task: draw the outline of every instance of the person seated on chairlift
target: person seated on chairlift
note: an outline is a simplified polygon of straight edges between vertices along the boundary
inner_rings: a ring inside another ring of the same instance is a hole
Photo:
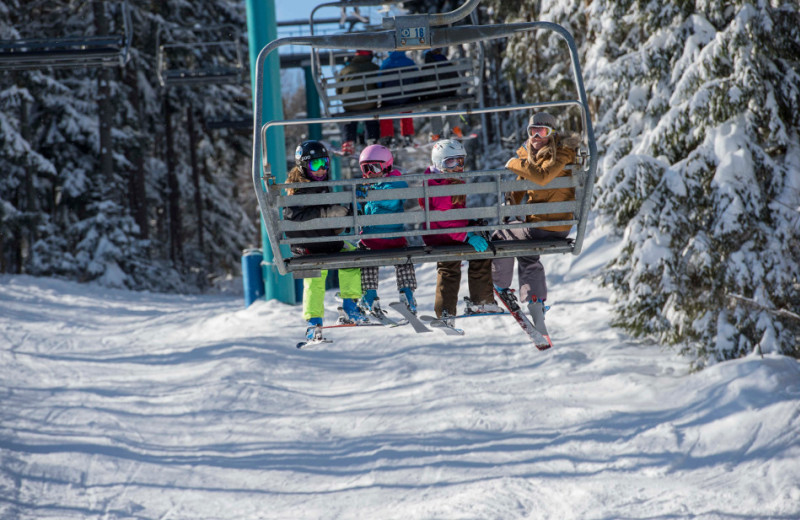
[[[308,183],[328,180],[330,165],[330,158],[327,148],[319,141],[310,140],[302,142],[295,150],[295,167],[288,173],[287,183]],[[321,337],[321,327],[323,323],[326,270],[321,270],[321,276],[303,279],[303,317],[307,323],[307,337],[310,341],[317,336]],[[342,308],[347,320],[358,323],[364,323],[369,321],[359,308],[358,301],[362,295],[360,268],[338,269],[340,292],[343,301]],[[335,204],[322,205],[288,206],[283,209],[284,219],[299,222],[320,218],[343,217],[351,214],[351,209]],[[352,244],[339,240],[301,244],[292,244],[292,253],[296,256],[311,254],[326,254],[356,249]],[[289,231],[285,232],[288,238],[337,236],[342,230],[320,229],[319,230]],[[330,186],[316,186],[305,188],[287,188],[287,195],[315,194],[330,193]]]
[[[393,155],[389,149],[381,145],[374,144],[367,147],[360,154],[359,163],[363,178],[386,178],[383,182],[362,185],[358,195],[366,196],[367,190],[384,190],[409,187],[407,183],[400,179],[401,172],[393,167]],[[417,287],[414,265],[410,263],[395,264],[397,287],[400,294],[400,301],[404,303],[412,313],[416,315],[416,303],[413,294]],[[377,291],[379,279],[377,265],[361,268],[361,282],[364,295],[361,301],[362,307],[366,312],[381,313]],[[359,204],[359,209],[365,215],[404,213],[404,199],[370,201]],[[407,246],[407,239],[403,236],[384,238],[362,238],[358,247],[373,250],[402,248]],[[364,226],[363,233],[401,233],[405,227],[401,223]]]
[[[373,62],[373,52],[369,50],[357,50],[350,62],[339,72],[339,80],[344,81],[351,79],[363,79],[364,75],[379,70],[379,66]],[[343,133],[342,154],[347,155],[355,154],[355,144],[359,122],[353,121],[343,124]],[[359,112],[372,110],[377,107],[377,101],[371,101],[357,102],[353,100],[349,100],[342,105],[345,112]],[[364,123],[367,142],[377,142],[380,136],[379,122],[373,119],[367,119]],[[376,83],[366,83],[366,85],[360,84],[336,88],[337,95],[354,93],[372,89],[377,88]]]
[[[517,180],[525,179],[540,185],[546,185],[557,177],[572,175],[566,166],[575,160],[578,141],[575,136],[563,137],[559,131],[556,119],[550,113],[541,112],[531,115],[527,129],[528,139],[516,152],[517,156],[507,161],[506,168],[517,174]],[[544,268],[538,255],[517,257],[520,302],[525,306],[540,303],[546,310],[547,286]],[[568,236],[571,225],[557,225],[555,226],[505,229],[495,230],[491,240],[524,240],[563,239]],[[575,188],[569,187],[546,190],[534,190],[511,192],[506,195],[506,204],[510,205],[568,201],[575,201]],[[508,291],[513,277],[514,257],[494,259],[492,263],[493,282],[498,291]],[[507,223],[558,221],[570,220],[574,217],[571,213],[552,213],[521,216]]]
[[[409,87],[418,80],[414,77],[406,79],[400,72],[390,73],[390,69],[412,67],[416,65],[413,60],[406,55],[405,51],[392,51],[386,59],[381,63],[380,70],[389,78],[400,78],[398,79],[390,79],[378,83],[379,88],[395,88],[399,91],[390,95],[390,99],[382,102],[382,107],[388,107],[407,104],[415,100],[416,96]],[[415,134],[413,118],[401,118],[400,123],[401,136],[404,146],[412,143]],[[382,119],[380,123],[380,136],[382,144],[389,144],[394,142],[394,119]],[[396,97],[401,88],[405,96],[401,98]],[[382,95],[387,98],[387,93]]]
[[[432,165],[427,168],[425,172],[433,177],[427,181],[429,186],[439,186],[465,183],[462,179],[445,177],[447,173],[464,171],[466,152],[460,141],[445,139],[434,143],[431,155]],[[457,302],[461,279],[461,260],[437,262],[437,283],[434,307],[437,318],[443,319],[448,325],[452,326],[457,312]],[[478,314],[486,312],[498,312],[502,309],[494,302],[491,274],[491,259],[468,261],[468,279],[469,295],[465,314]],[[455,232],[445,234],[423,235],[423,241],[430,246],[469,243],[477,252],[484,252],[488,247],[488,242],[480,233],[466,232]],[[462,209],[466,207],[466,194],[428,197],[428,208],[432,211],[447,211],[453,209]],[[445,230],[449,228],[466,227],[470,225],[469,220],[431,221],[431,229]],[[425,199],[419,199],[420,206],[425,207]]]

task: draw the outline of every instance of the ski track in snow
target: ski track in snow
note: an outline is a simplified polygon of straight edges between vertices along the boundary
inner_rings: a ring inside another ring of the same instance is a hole
[[[650,342],[635,340],[610,327],[609,294],[591,279],[616,252],[615,246],[593,236],[579,257],[546,257],[553,307],[546,318],[556,348],[539,353],[509,316],[463,320],[464,337],[414,333],[410,327],[325,330],[334,343],[310,352],[293,348],[304,332],[300,308],[272,301],[243,308],[240,296],[181,296],[131,292],[25,276],[0,276],[0,519],[135,519],[544,518],[560,519],[665,518],[800,518],[800,367],[795,359],[753,356],[690,374],[687,360]],[[432,309],[435,267],[418,265],[418,300],[424,313]],[[380,293],[387,305],[395,294],[393,268],[383,268]],[[328,291],[326,321],[335,320],[335,291]],[[465,274],[460,296],[467,295]]]

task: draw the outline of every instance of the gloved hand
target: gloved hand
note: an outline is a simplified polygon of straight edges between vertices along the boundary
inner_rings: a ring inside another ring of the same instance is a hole
[[[523,222],[526,220],[522,216],[516,215],[518,216],[503,216],[502,221],[505,225],[512,221],[519,222]],[[512,206],[514,205],[513,201],[507,198],[500,206]]]
[[[325,218],[338,217],[344,217],[352,215],[352,210],[350,207],[346,207],[338,205],[332,205],[322,211],[320,216]],[[347,231],[350,228],[337,228],[332,231],[333,235],[338,235]]]
[[[321,216],[326,218],[333,217],[344,217],[352,214],[350,208],[339,205],[331,205],[323,210]]]
[[[356,194],[357,198],[365,198],[369,189],[369,185],[358,185],[356,188]]]
[[[479,235],[474,234],[470,232],[467,235],[467,241],[477,252],[481,252],[485,251],[488,247],[488,243],[484,238]]]

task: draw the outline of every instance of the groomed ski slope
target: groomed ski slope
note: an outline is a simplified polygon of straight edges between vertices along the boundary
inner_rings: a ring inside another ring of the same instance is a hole
[[[325,331],[335,343],[311,352],[293,348],[303,333],[300,307],[261,301],[245,310],[240,296],[179,296],[131,292],[25,276],[0,276],[0,519],[613,519],[697,518],[708,519],[800,519],[800,364],[794,359],[770,355],[722,363],[690,375],[687,360],[652,343],[632,340],[610,326],[609,294],[591,279],[617,250],[595,229],[579,257],[548,257],[552,309],[546,317],[556,347],[543,353],[533,349],[511,317],[462,320],[465,338],[377,327]],[[429,264],[418,269],[422,310],[431,310],[436,270]],[[393,269],[382,269],[382,295],[395,295]],[[334,291],[327,296],[328,320],[335,319]]]

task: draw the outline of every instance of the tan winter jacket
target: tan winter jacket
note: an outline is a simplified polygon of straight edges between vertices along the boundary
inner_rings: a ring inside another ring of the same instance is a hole
[[[518,179],[525,179],[544,186],[557,177],[562,176],[571,176],[571,171],[563,169],[567,165],[575,161],[576,151],[566,144],[576,145],[575,139],[568,139],[562,145],[557,134],[548,147],[541,148],[534,158],[529,158],[528,151],[524,145],[517,150],[518,158],[513,158],[506,163],[507,168],[518,175]],[[547,190],[531,190],[508,193],[507,199],[513,204],[530,203],[558,202],[575,200],[575,188],[559,188]],[[553,213],[551,214],[529,215],[525,218],[527,222],[570,220],[574,218],[573,213]],[[571,225],[543,227],[539,229],[551,231],[570,231]]]
[[[363,80],[363,74],[379,70],[379,66],[371,61],[373,56],[354,56],[351,62],[342,69],[339,73],[340,80],[354,79]],[[354,100],[348,100],[346,110],[352,112],[369,110],[373,109],[377,106],[377,102],[355,103]],[[337,88],[335,92],[339,95],[364,91],[364,85],[357,84],[350,86]],[[368,89],[376,88],[376,83],[371,83],[367,85]],[[351,78],[347,78],[348,75],[355,75]]]

